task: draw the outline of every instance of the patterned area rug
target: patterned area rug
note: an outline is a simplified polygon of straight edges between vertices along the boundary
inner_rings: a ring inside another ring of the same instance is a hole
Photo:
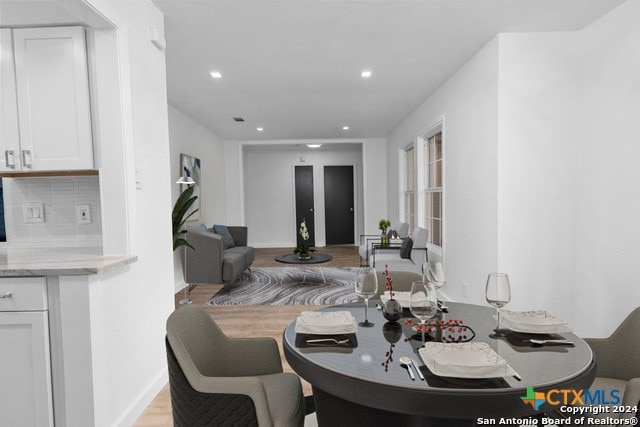
[[[230,294],[223,288],[208,301],[207,305],[333,305],[356,301],[357,297],[354,290],[354,284],[357,268],[316,267],[275,267],[251,268],[230,287]]]

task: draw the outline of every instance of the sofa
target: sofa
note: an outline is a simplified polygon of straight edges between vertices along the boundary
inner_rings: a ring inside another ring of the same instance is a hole
[[[399,249],[391,250],[386,250],[382,252],[377,251],[369,256],[369,265],[375,268],[379,272],[383,271],[386,263],[389,270],[414,272],[422,275],[422,266],[428,259],[427,243],[428,231],[420,227],[414,227],[411,237],[413,244],[409,258],[401,258]]]
[[[229,292],[229,286],[236,281],[252,264],[255,258],[255,249],[247,245],[248,228],[244,226],[226,226],[232,238],[234,245],[228,248],[223,242],[223,236],[214,232],[213,228],[205,229],[187,225],[185,238],[195,249],[186,248],[186,274],[185,281],[190,285],[203,283],[212,284],[223,284]],[[181,249],[183,256],[185,251]]]

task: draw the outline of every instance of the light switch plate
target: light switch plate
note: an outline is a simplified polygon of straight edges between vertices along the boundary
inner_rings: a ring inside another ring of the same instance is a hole
[[[80,224],[91,224],[91,218],[90,205],[77,205],[76,208],[76,215],[77,223]]]
[[[38,203],[30,202],[23,204],[23,215],[25,223],[41,223],[45,222],[44,213],[44,207],[43,203]]]

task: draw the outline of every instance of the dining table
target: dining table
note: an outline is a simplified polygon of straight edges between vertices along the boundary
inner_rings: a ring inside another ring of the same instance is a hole
[[[312,386],[318,424],[324,426],[392,425],[397,426],[466,426],[482,424],[482,420],[516,419],[537,416],[554,408],[548,403],[537,405],[524,401],[530,392],[546,392],[550,390],[586,390],[595,379],[596,365],[593,354],[587,343],[571,332],[546,335],[506,332],[504,338],[490,338],[496,327],[496,309],[485,306],[447,301],[447,313],[440,313],[430,321],[437,325],[425,338],[425,342],[455,341],[475,343],[485,343],[508,363],[513,373],[502,377],[482,378],[464,378],[439,376],[426,367],[418,350],[424,345],[421,334],[416,332],[415,323],[419,323],[406,308],[403,312],[404,318],[396,322],[387,321],[383,316],[379,301],[369,300],[368,316],[374,327],[359,327],[350,341],[306,343],[304,335],[296,333],[296,320],[289,324],[283,332],[283,346],[286,359],[294,371]],[[357,321],[364,320],[364,301],[321,308],[320,312],[349,311]],[[529,341],[531,337],[570,340],[574,345],[538,345]],[[411,358],[423,376],[411,378],[406,367],[398,362],[402,356]],[[459,325],[454,328],[439,328],[443,321],[445,325]]]

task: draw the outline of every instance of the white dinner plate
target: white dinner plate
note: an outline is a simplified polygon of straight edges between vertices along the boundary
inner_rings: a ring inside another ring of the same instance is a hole
[[[572,328],[564,321],[543,310],[525,311],[516,311],[502,310],[500,315],[501,325],[516,332],[529,333],[555,333],[572,332]]]
[[[427,342],[424,347],[419,349],[420,356],[431,372],[439,376],[463,378],[492,378],[517,375],[504,358],[496,353],[488,344],[481,342],[457,343],[447,343]]]

